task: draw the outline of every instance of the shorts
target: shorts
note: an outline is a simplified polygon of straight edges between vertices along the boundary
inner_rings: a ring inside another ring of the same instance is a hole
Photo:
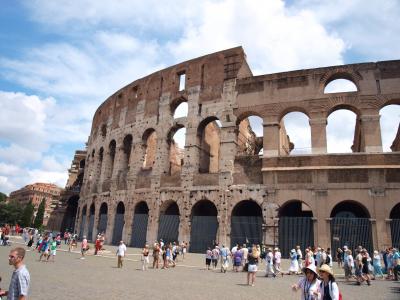
[[[211,263],[211,259],[210,258],[206,258],[206,265],[208,265],[208,267]]]
[[[251,273],[257,272],[258,269],[256,264],[249,264],[248,267],[248,272]]]
[[[56,250],[51,250],[51,254],[52,256],[56,256]]]

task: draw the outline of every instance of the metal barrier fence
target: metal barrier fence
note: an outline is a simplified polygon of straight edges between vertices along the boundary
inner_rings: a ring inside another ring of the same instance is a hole
[[[279,247],[281,251],[283,257],[287,258],[291,249],[295,248],[296,245],[299,245],[302,251],[309,246],[314,246],[314,238],[313,221],[311,217],[281,217],[279,220]]]
[[[262,228],[263,220],[261,216],[231,216],[231,246],[238,244],[240,245],[245,244],[249,245],[250,244],[262,244]]]
[[[192,219],[191,224],[190,247],[190,252],[199,253],[204,253],[207,247],[213,247],[216,240],[216,236],[218,228],[218,222],[216,216],[193,216]]]
[[[132,227],[132,231],[130,245],[132,247],[136,247],[141,248],[145,245],[146,241],[147,230],[148,222],[148,214],[134,214],[133,222]],[[151,244],[150,247],[152,246]]]

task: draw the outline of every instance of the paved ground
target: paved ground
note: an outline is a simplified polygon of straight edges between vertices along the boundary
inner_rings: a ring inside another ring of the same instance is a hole
[[[234,273],[230,271],[225,274],[215,271],[206,271],[203,266],[204,255],[188,254],[184,261],[180,261],[176,268],[165,270],[149,270],[145,272],[141,271],[139,249],[128,248],[128,256],[123,269],[116,269],[115,247],[106,246],[107,250],[101,256],[97,257],[90,255],[84,260],[79,260],[80,254],[58,251],[55,263],[37,262],[38,256],[37,252],[27,252],[26,263],[31,275],[32,282],[30,299],[55,299],[60,300],[81,299],[134,299],[142,297],[149,299],[170,299],[174,297],[181,299],[247,299],[251,298],[264,299],[300,299],[300,293],[291,292],[290,286],[298,280],[299,276],[286,276],[274,279],[263,277],[263,272],[258,272],[255,288],[246,285],[246,273]],[[337,275],[339,286],[345,300],[350,299],[376,300],[381,299],[400,299],[400,282],[384,281],[373,281],[371,286],[357,286],[353,283],[344,283],[341,275]],[[8,254],[11,247],[0,247],[0,275],[4,278],[0,286],[7,290],[12,269],[8,264]],[[287,267],[286,260],[283,267]],[[340,274],[340,269],[335,271]]]

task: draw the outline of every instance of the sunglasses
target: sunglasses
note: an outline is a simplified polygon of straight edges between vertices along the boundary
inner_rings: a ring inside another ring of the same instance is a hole
[[[18,256],[9,255],[9,259],[14,259],[18,257]]]

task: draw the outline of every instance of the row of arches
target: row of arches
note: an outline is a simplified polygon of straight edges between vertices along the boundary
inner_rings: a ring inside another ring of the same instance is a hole
[[[347,200],[341,202],[334,206],[330,214],[331,219],[330,223],[331,245],[333,249],[347,245],[353,249],[360,244],[373,251],[372,231],[370,219],[371,217],[366,207],[355,201]],[[278,219],[277,232],[274,231],[274,243],[280,246],[282,253],[287,254],[295,245],[299,245],[303,248],[314,245],[314,223],[315,219],[311,208],[304,202],[297,200],[286,202],[277,212]],[[263,220],[262,208],[258,203],[252,200],[243,200],[233,207],[230,219],[230,238],[231,244],[258,244],[263,242],[263,234],[266,229]],[[208,200],[200,200],[192,207],[190,218],[190,239],[189,243],[191,252],[200,252],[217,242],[219,228],[218,211],[214,203]],[[180,209],[175,201],[170,200],[163,203],[160,209],[157,236],[157,240],[162,239],[166,242],[178,241],[181,216]],[[135,247],[142,247],[147,241],[149,210],[146,201],[140,201],[134,208],[129,245]],[[107,230],[107,222],[109,214],[107,203],[102,203],[99,212],[98,222],[94,225],[95,215],[95,207],[93,203],[88,210],[86,204],[82,209],[80,220],[80,235],[85,231],[86,219],[90,220],[87,229],[89,239],[91,239],[96,225],[97,232],[107,232],[107,236],[111,234]],[[122,239],[125,222],[127,217],[124,202],[119,202],[115,210],[114,223],[111,242],[116,245]],[[392,241],[394,246],[400,245],[400,202],[390,211]]]

